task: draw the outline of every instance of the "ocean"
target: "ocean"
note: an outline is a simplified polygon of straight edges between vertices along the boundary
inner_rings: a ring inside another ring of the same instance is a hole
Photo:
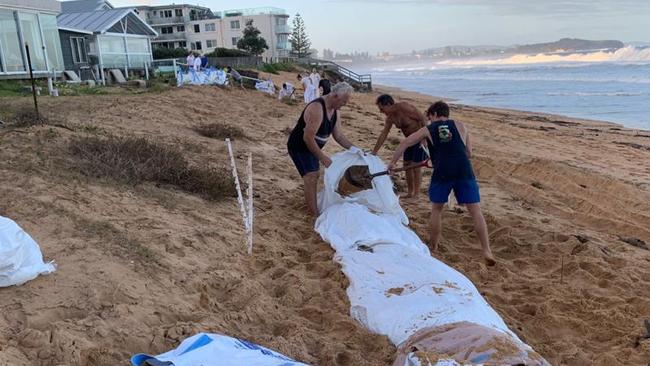
[[[602,51],[592,52],[509,56],[501,58],[434,61],[366,67],[366,71],[372,74],[373,83],[397,87],[430,95],[447,97],[464,104],[558,114],[572,117],[614,122],[632,128],[650,130],[650,48],[637,48],[629,46],[613,52]]]

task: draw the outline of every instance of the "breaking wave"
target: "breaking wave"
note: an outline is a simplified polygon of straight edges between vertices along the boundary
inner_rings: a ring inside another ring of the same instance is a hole
[[[451,60],[447,60],[438,62],[439,65],[456,66],[506,65],[544,64],[547,63],[577,63],[618,62],[631,62],[650,63],[650,48],[638,48],[631,46],[626,47],[613,51],[604,50],[585,53],[560,53],[531,55],[527,54],[518,54],[506,58],[496,59]]]

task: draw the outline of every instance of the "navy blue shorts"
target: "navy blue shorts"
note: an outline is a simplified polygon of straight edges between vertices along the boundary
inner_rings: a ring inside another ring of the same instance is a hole
[[[423,147],[419,143],[409,147],[404,151],[403,157],[404,161],[418,162],[422,162],[428,159]]]
[[[460,204],[471,204],[480,202],[480,194],[478,185],[476,179],[469,179],[463,180],[445,182],[431,181],[429,189],[429,197],[432,203],[447,203],[449,194],[453,189],[457,202]]]
[[[300,151],[296,151],[288,150],[289,154],[295,165],[300,175],[303,176],[311,172],[318,172],[320,167],[318,158],[310,152]]]

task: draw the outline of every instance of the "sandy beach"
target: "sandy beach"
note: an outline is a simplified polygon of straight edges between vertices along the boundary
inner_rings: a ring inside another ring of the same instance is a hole
[[[0,288],[0,365],[124,365],[135,352],[160,353],[175,347],[182,340],[200,331],[221,333],[261,344],[302,362],[317,365],[391,365],[396,351],[387,338],[369,333],[350,318],[346,279],[332,258],[333,250],[318,237],[305,213],[300,178],[286,153],[287,134],[301,112],[302,104],[288,105],[255,91],[225,90],[214,87],[186,87],[157,93],[119,94],[40,98],[39,103],[50,124],[22,129],[0,128],[0,214],[16,221],[39,243],[46,260],[56,260],[59,270],[18,287]],[[469,216],[459,207],[444,212],[441,247],[435,256],[468,276],[516,334],[554,365],[649,365],[650,345],[642,322],[650,317],[650,251],[630,244],[634,238],[650,244],[650,132],[630,130],[613,124],[516,111],[453,105],[452,118],[464,121],[470,129],[474,147],[473,165],[481,187],[482,203],[498,265],[485,267]],[[133,185],[80,174],[69,152],[69,142],[77,136],[141,136],[179,148],[192,164],[229,165],[225,142],[199,135],[191,128],[204,122],[241,127],[247,136],[233,141],[238,162],[243,169],[247,152],[252,152],[256,210],[253,256],[247,256],[241,217],[235,197],[213,201],[163,185],[148,183]],[[339,117],[351,142],[370,151],[385,120],[374,104],[381,87],[372,93],[354,95]],[[402,202],[416,233],[426,241],[430,205],[426,196],[430,172],[425,170],[421,200]],[[423,111],[436,98],[390,89],[396,99],[409,101]],[[14,111],[29,106],[31,98],[1,98],[0,105],[5,121]],[[380,154],[386,161],[402,137],[394,129]],[[341,149],[333,142],[325,148],[331,154]],[[283,74],[273,80],[293,80],[294,74]],[[395,180],[398,188],[406,186],[402,175]]]

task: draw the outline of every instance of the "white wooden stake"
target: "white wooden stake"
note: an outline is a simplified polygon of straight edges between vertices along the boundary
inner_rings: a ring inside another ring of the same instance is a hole
[[[254,215],[253,196],[253,183],[252,160],[252,155],[249,151],[248,156],[248,164],[247,166],[248,184],[247,190],[248,202],[248,254],[252,256],[253,238],[253,219]]]
[[[231,161],[232,172],[235,183],[238,196],[238,201],[244,224],[245,231],[248,235],[249,231],[249,221],[241,190],[240,182],[238,177],[237,170],[230,140],[229,138],[225,139],[230,157]]]

